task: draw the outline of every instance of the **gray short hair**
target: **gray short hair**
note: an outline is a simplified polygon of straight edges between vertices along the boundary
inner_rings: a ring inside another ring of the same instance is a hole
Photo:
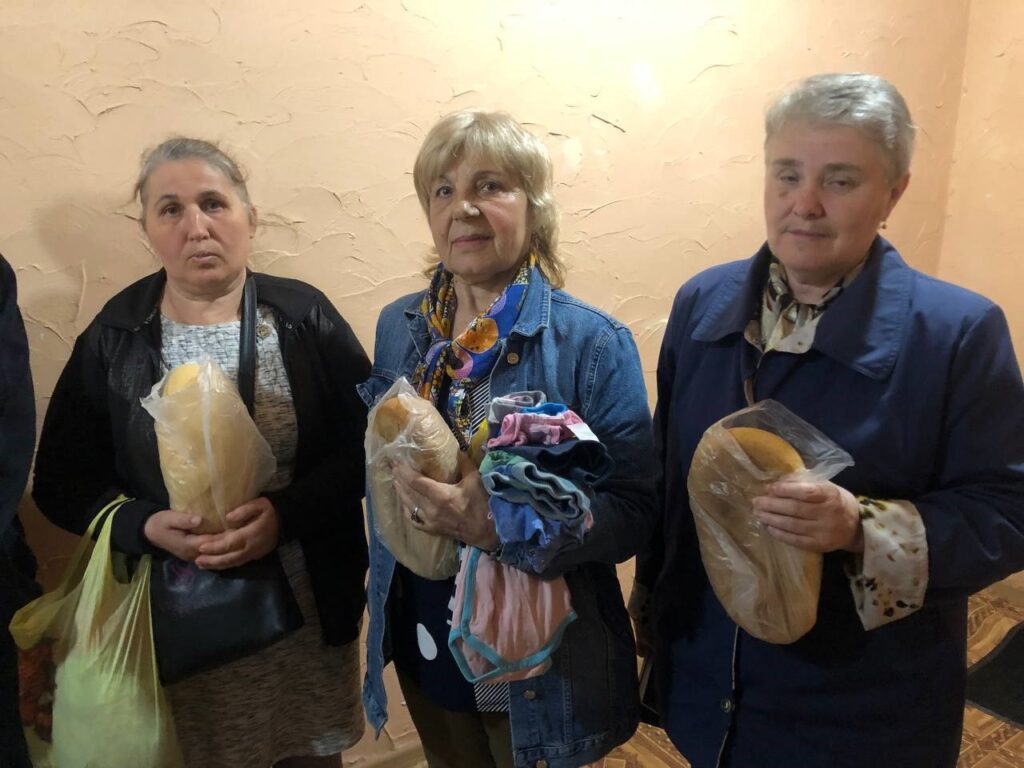
[[[871,137],[881,148],[889,166],[889,181],[894,182],[908,173],[914,145],[915,129],[907,104],[895,86],[881,76],[859,73],[831,73],[814,75],[798,82],[772,103],[767,110],[765,120],[765,138],[766,142],[790,120],[805,120],[815,123],[833,123],[859,128]]]
[[[204,140],[186,137],[175,137],[167,140],[143,155],[139,174],[134,189],[134,196],[139,200],[143,210],[142,222],[144,227],[146,205],[148,198],[147,184],[152,173],[161,165],[167,162],[197,159],[204,161],[212,168],[218,171],[227,179],[247,208],[251,219],[253,214],[253,210],[248,191],[245,176],[237,162],[215,144]]]
[[[514,177],[526,193],[531,224],[530,246],[543,273],[554,287],[559,288],[564,284],[565,265],[558,254],[558,214],[552,191],[552,164],[546,148],[541,141],[506,113],[469,109],[449,114],[435,124],[425,138],[414,164],[414,185],[423,210],[429,215],[431,188],[436,179],[465,157],[482,157],[496,162],[502,170]]]

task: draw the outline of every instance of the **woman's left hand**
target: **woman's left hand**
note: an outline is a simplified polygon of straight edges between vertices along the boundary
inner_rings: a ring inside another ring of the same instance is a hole
[[[393,465],[394,487],[405,512],[416,527],[427,532],[451,537],[485,551],[491,551],[500,543],[488,505],[488,495],[483,486],[478,469],[466,454],[459,452],[460,481],[453,484],[437,482],[402,464]]]
[[[838,550],[862,552],[864,547],[859,505],[856,499],[848,490],[828,481],[812,482],[781,481],[770,484],[766,489],[768,495],[755,497],[753,501],[753,511],[757,520],[763,524],[770,535],[803,550],[823,553]]]
[[[273,505],[266,497],[259,497],[241,505],[227,514],[228,529],[218,534],[210,534],[197,537],[199,555],[194,562],[198,567],[211,570],[219,570],[239,566],[262,557],[277,547],[281,522]]]

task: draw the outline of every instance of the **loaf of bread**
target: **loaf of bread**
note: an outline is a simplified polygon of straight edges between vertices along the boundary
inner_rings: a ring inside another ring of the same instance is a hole
[[[815,624],[823,561],[820,554],[804,551],[771,537],[752,515],[752,498],[765,493],[765,485],[804,468],[804,464],[798,452],[786,440],[770,432],[754,427],[723,428],[717,425],[707,430],[695,452],[688,478],[688,489],[703,561],[711,586],[730,617],[751,635],[773,643],[791,643],[806,633]]]
[[[454,540],[421,530],[410,520],[408,511],[403,509],[392,484],[392,464],[403,463],[438,482],[451,483],[458,479],[458,441],[432,403],[420,397],[406,385],[406,390],[383,398],[370,413],[366,441],[368,487],[372,498],[374,526],[383,543],[399,562],[423,578],[437,580],[452,577],[458,570],[458,545]]]
[[[153,416],[161,469],[171,508],[192,513],[201,517],[203,522],[199,532],[210,533],[222,531],[226,526],[226,514],[240,505],[255,498],[271,479],[276,468],[276,461],[270,448],[253,421],[233,382],[216,363],[208,360],[202,363],[188,362],[173,368],[142,402],[144,408]]]
[[[165,379],[161,392],[163,396],[171,396],[195,384],[198,380],[199,373],[200,369],[198,363],[192,362],[187,362],[177,366],[170,371]]]
[[[792,445],[778,435],[759,428],[749,427],[728,427],[728,432],[744,451],[750,461],[763,472],[779,476],[794,473],[804,468],[804,463],[799,454]]]
[[[423,474],[439,482],[451,482],[457,477],[459,447],[456,439],[434,406],[427,400],[405,394],[399,394],[380,403],[376,410],[372,426],[384,442],[391,444],[399,442],[408,448],[408,463]]]

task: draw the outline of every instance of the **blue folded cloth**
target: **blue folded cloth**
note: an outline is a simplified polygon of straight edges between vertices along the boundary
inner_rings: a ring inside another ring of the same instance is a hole
[[[555,520],[568,521],[581,516],[590,509],[590,497],[572,481],[545,471],[528,461],[493,466],[481,474],[482,483],[489,494],[516,503],[529,504],[541,515]]]
[[[583,540],[590,519],[589,515],[565,522],[540,516],[532,506],[528,504],[510,502],[498,496],[490,496],[489,505],[499,538],[503,544],[522,542],[528,544],[525,554],[526,561],[535,572],[543,572],[554,557],[561,552],[579,545]]]

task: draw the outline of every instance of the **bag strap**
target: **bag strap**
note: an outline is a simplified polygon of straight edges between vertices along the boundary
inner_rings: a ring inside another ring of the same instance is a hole
[[[246,279],[243,290],[240,329],[238,381],[238,387],[239,393],[248,410],[250,416],[254,416],[255,374],[256,366],[256,345],[257,301],[254,276],[250,274]]]
[[[83,539],[87,541],[93,538],[93,535],[96,529],[108,516],[112,516],[124,503],[134,500],[123,494],[119,494],[116,498],[103,507],[95,516],[89,526]]]

